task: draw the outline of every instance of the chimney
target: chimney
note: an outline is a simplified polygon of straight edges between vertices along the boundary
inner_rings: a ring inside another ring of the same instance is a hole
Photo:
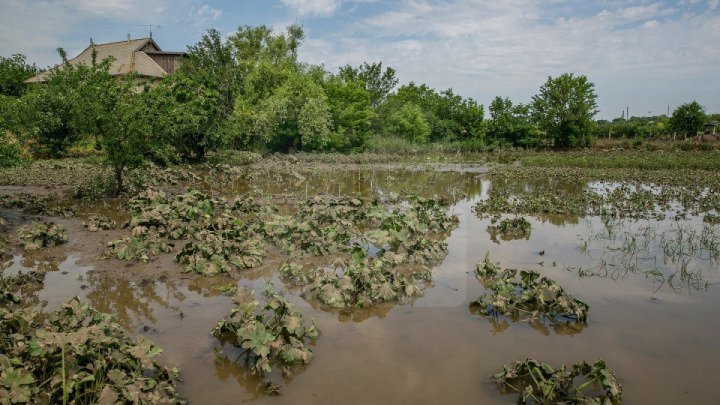
[[[131,36],[129,32],[127,35],[127,41],[129,44],[131,40]]]

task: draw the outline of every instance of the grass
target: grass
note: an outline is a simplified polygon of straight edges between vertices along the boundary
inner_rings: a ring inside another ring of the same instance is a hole
[[[720,170],[720,151],[656,151],[614,150],[608,151],[584,150],[582,151],[554,152],[541,152],[520,157],[520,161],[524,166],[547,167],[566,167],[600,169],[608,169],[627,168],[643,170],[666,170],[675,169],[698,170]]]

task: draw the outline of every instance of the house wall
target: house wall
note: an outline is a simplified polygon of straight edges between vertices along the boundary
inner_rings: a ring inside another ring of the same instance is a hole
[[[152,54],[148,54],[163,70],[169,74],[174,72],[175,70],[179,68],[182,56],[173,54],[154,54],[150,53]]]
[[[139,50],[144,52],[149,51],[151,51],[156,52],[161,50],[155,46],[152,42],[149,42],[140,49]]]

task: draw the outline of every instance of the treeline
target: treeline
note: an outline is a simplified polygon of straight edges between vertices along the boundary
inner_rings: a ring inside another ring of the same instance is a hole
[[[703,127],[708,123],[720,121],[720,114],[707,114],[702,106],[694,101],[682,105],[675,109],[670,116],[665,115],[638,117],[633,116],[628,119],[624,117],[611,120],[598,120],[592,134],[596,138],[621,139],[683,139],[694,136],[703,131]]]
[[[23,56],[0,59],[0,161],[0,165],[15,164],[23,152],[40,157],[61,157],[78,144],[98,148],[114,168],[119,186],[125,169],[136,166],[148,159],[165,164],[203,161],[209,151],[226,149],[287,152],[296,151],[359,151],[391,141],[412,145],[435,143],[453,144],[460,150],[478,150],[501,146],[528,147],[571,147],[588,145],[594,130],[597,107],[594,86],[586,77],[567,74],[547,79],[529,104],[514,104],[510,99],[497,97],[489,106],[489,119],[485,118],[484,106],[471,99],[455,94],[451,89],[439,92],[423,84],[410,83],[399,87],[394,69],[376,63],[342,67],[336,72],[328,72],[323,67],[299,62],[297,55],[304,38],[302,26],[290,25],[285,32],[277,33],[266,27],[242,27],[226,38],[214,30],[208,31],[197,44],[188,47],[188,56],[177,71],[150,85],[135,77],[114,77],[109,72],[111,60],[96,60],[89,66],[70,66],[63,50],[59,51],[64,64],[50,72],[46,83],[27,85],[23,81],[37,73],[37,68],[26,64]]]

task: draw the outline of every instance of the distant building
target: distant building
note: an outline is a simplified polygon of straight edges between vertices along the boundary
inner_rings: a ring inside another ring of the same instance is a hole
[[[110,56],[114,58],[109,71],[111,75],[117,76],[135,73],[143,80],[150,81],[162,78],[178,69],[186,53],[182,52],[168,52],[162,51],[152,38],[131,39],[128,34],[128,39],[124,41],[101,44],[95,44],[91,41],[90,45],[77,56],[67,61],[72,65],[86,64],[91,66],[93,49],[97,52],[95,60],[99,62]],[[25,83],[43,82],[47,80],[51,70],[47,70],[29,79]],[[56,67],[62,70],[62,64]]]
[[[699,135],[700,140],[707,141],[717,141],[720,137],[716,131],[718,125],[718,121],[714,121],[707,123],[704,127],[704,133],[701,135]]]

